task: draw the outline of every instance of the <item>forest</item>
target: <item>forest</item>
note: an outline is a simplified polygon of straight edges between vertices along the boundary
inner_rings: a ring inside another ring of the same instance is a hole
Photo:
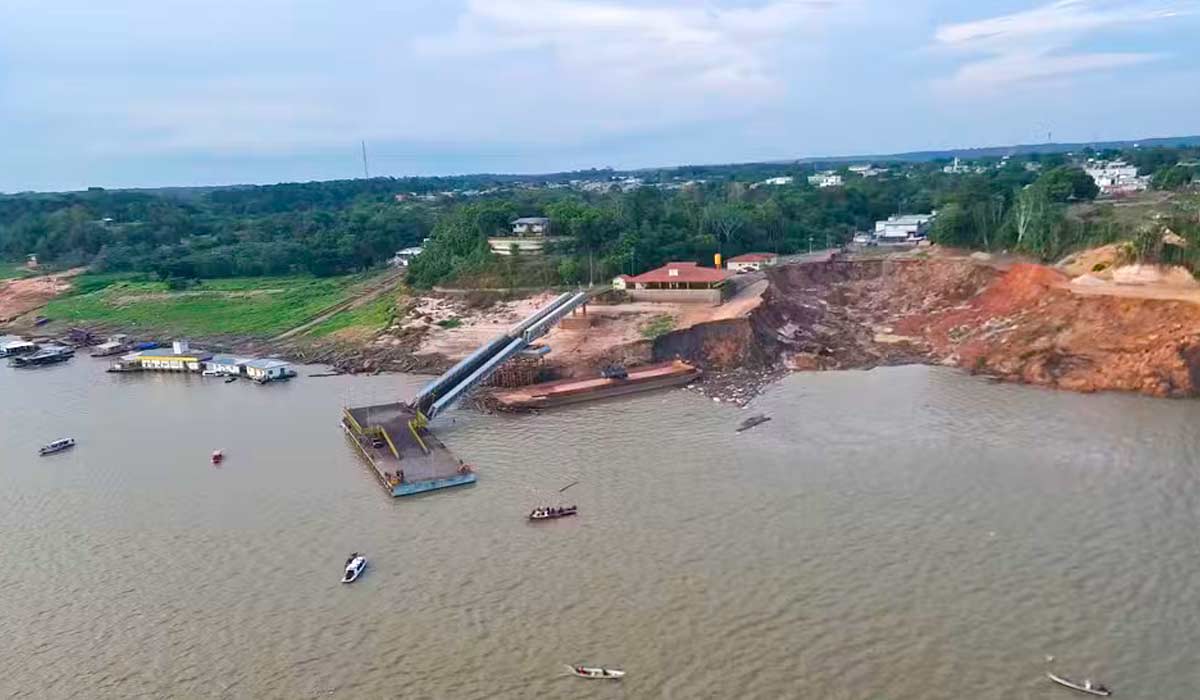
[[[1075,163],[1081,156],[1123,157],[1152,179],[1154,189],[1188,192],[1196,176],[1196,148],[1154,148],[1078,155],[1040,154],[977,161],[978,173],[944,174],[941,163],[875,163],[890,170],[878,177],[860,177],[836,162],[819,165],[843,173],[844,187],[817,188],[807,183],[815,164],[759,164],[695,167],[639,172],[640,186],[622,187],[615,172],[589,171],[540,177],[484,175],[449,178],[387,178],[163,191],[90,189],[79,193],[0,195],[0,259],[19,262],[32,253],[50,270],[89,264],[94,272],[145,272],[169,280],[309,274],[320,277],[358,272],[382,265],[400,248],[424,244],[425,252],[413,261],[408,278],[414,287],[497,279],[506,284],[567,284],[605,280],[618,273],[637,273],[671,260],[711,261],[715,252],[727,257],[750,251],[789,253],[839,244],[891,214],[939,211],[932,236],[937,243],[967,248],[1018,251],[1049,260],[1079,247],[1137,235],[1102,206],[1081,217],[1071,212],[1097,196],[1097,187]],[[517,216],[549,216],[558,242],[538,261],[494,256],[485,239],[503,233]],[[1200,235],[1183,215],[1176,232],[1186,237]],[[762,185],[763,177],[793,176],[790,185]],[[613,182],[584,192],[568,182]]]

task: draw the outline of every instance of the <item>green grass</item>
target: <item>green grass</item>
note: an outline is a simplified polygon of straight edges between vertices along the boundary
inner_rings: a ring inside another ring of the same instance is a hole
[[[453,317],[445,319],[436,322],[437,325],[445,329],[452,329],[460,327],[462,324],[462,320],[457,317]]]
[[[128,329],[139,329],[182,335],[274,335],[299,325],[354,293],[354,287],[368,278],[361,275],[330,278],[284,277],[207,280],[195,287],[180,291],[170,291],[165,283],[129,276],[83,275],[77,282],[73,293],[50,302],[44,313],[57,320],[98,323]]]
[[[0,280],[29,277],[35,274],[26,268],[20,263],[0,263]]]
[[[649,339],[655,339],[673,330],[675,325],[675,321],[673,317],[665,314],[661,314],[653,317],[641,326],[640,332],[643,337]]]
[[[349,329],[360,330],[364,332],[373,333],[387,327],[392,321],[396,312],[393,295],[387,294],[362,306],[344,311],[315,326],[307,334],[314,337],[322,337]]]

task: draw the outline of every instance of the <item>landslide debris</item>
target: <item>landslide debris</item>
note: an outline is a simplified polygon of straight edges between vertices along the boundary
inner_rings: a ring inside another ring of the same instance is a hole
[[[838,369],[916,362],[953,365],[1015,381],[1080,391],[1127,390],[1158,396],[1194,396],[1200,393],[1200,305],[1185,301],[1073,293],[1067,275],[1046,266],[1019,263],[1000,269],[969,259],[840,261],[815,265],[792,265],[772,270],[763,306],[751,316],[759,344],[790,369]]]

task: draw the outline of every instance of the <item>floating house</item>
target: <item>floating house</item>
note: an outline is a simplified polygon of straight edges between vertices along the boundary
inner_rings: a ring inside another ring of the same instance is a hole
[[[90,354],[94,357],[102,357],[120,354],[127,351],[131,348],[128,337],[124,334],[112,335],[103,343],[96,346]]]
[[[164,348],[159,348],[142,351],[135,354],[142,370],[190,371],[199,373],[202,369],[202,363],[211,358],[211,353],[191,349],[186,340],[174,341],[169,351]]]
[[[31,342],[15,336],[2,336],[0,339],[0,357],[6,357],[31,353],[37,350],[37,346]]]
[[[290,363],[276,359],[254,359],[245,361],[242,365],[246,376],[261,383],[285,379],[297,375]]]
[[[186,340],[173,341],[171,348],[151,348],[125,355],[110,367],[110,372],[153,371],[201,372],[206,361],[212,357],[211,353],[190,348]]]
[[[12,357],[9,364],[14,367],[32,367],[53,364],[66,361],[74,356],[75,350],[69,347],[60,345],[47,345],[40,348],[35,352],[22,354]]]
[[[241,376],[246,363],[250,361],[248,358],[242,358],[225,355],[215,355],[204,363],[204,373],[209,374],[232,376]]]

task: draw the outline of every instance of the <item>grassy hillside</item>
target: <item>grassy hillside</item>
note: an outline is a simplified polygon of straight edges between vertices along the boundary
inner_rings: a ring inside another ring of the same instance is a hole
[[[165,283],[133,275],[83,275],[78,281],[74,293],[52,301],[44,313],[52,318],[73,323],[90,323],[180,335],[248,335],[269,337],[304,323],[326,309],[353,295],[375,275],[355,275],[327,278],[297,277],[243,278],[209,280],[183,290],[173,290]]]
[[[28,277],[34,275],[20,263],[0,262],[0,280]]]

